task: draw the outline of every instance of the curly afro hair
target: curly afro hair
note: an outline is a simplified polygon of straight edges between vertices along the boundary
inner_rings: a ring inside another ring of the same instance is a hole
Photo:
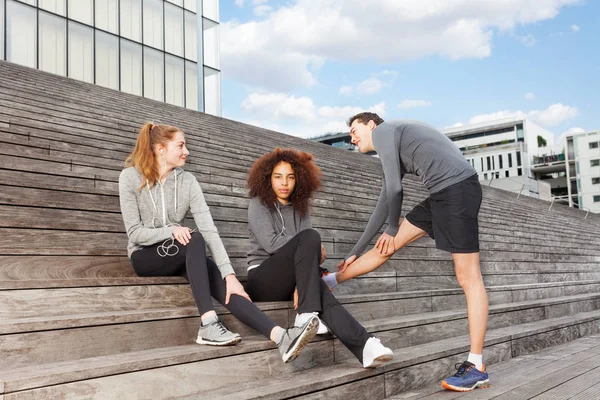
[[[270,208],[274,207],[275,202],[277,198],[271,184],[271,175],[274,168],[281,162],[287,162],[291,165],[295,175],[296,181],[295,188],[289,199],[296,210],[303,216],[308,212],[311,199],[315,191],[321,187],[321,171],[316,165],[312,154],[293,149],[286,149],[276,148],[272,152],[265,154],[255,161],[249,171],[247,182],[250,197],[258,197],[264,205]]]

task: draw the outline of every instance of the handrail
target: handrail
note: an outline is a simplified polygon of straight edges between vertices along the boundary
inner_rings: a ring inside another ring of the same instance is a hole
[[[556,200],[560,201],[565,199],[569,197],[569,195],[566,195],[562,196],[552,196],[552,198],[549,209],[547,210],[549,211],[551,210]],[[579,209],[586,211],[586,215],[585,215],[584,219],[587,219],[588,216],[591,211],[592,210],[586,207],[581,207],[575,200],[571,200],[578,206]],[[522,194],[522,192],[526,185],[526,183],[522,183],[517,198],[518,200]],[[491,187],[491,184],[494,179],[494,175],[493,174],[491,178],[488,183],[488,186]],[[519,182],[511,178],[507,178],[515,182]],[[572,193],[571,197],[576,196],[578,196],[573,194]]]
[[[572,195],[554,196],[552,196],[552,200],[550,206],[548,210],[549,211],[551,210],[556,200],[560,201],[570,197],[577,196],[573,194]],[[589,208],[580,206],[575,200],[571,200],[573,203],[577,205],[579,209],[586,211],[586,214],[584,218],[586,220],[591,210]]]

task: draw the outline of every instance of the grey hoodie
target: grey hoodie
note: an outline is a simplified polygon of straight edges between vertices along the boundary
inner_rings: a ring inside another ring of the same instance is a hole
[[[259,198],[255,197],[250,200],[248,211],[248,222],[250,245],[250,250],[247,254],[248,266],[258,265],[267,259],[284,245],[298,233],[303,230],[312,228],[312,224],[310,216],[308,212],[302,217],[294,209],[293,204],[283,205],[277,200],[272,207],[268,207],[263,204]]]
[[[128,256],[131,257],[132,253],[146,246],[150,246],[171,238],[174,227],[167,224],[176,224],[182,227],[187,213],[191,212],[198,230],[203,236],[223,278],[230,274],[234,274],[234,271],[211,215],[200,186],[196,178],[190,173],[185,171],[181,168],[176,168],[170,173],[162,184],[157,183],[150,191],[147,187],[139,189],[142,183],[142,177],[136,168],[130,167],[123,170],[119,177],[119,191],[121,211],[129,241],[128,246]]]

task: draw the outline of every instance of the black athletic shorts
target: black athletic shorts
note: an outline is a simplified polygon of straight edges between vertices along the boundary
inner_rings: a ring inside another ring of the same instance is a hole
[[[432,194],[406,215],[406,219],[412,224],[424,230],[429,236],[435,240],[436,248],[453,253],[472,253],[479,252],[478,223],[478,214],[482,199],[482,190],[477,175],[475,175]]]

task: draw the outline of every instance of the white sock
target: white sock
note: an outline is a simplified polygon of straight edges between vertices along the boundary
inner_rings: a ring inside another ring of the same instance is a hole
[[[201,317],[202,326],[204,326],[209,325],[209,324],[218,320],[218,316],[215,314],[213,314],[205,317]]]
[[[276,345],[278,345],[280,344],[284,334],[285,334],[285,330],[284,329],[280,327],[276,327],[275,330],[272,335],[272,338],[271,338]]]
[[[338,284],[337,280],[336,279],[336,274],[335,272],[324,276],[322,279],[324,280],[330,289],[331,289],[335,288]]]
[[[466,361],[470,362],[475,365],[476,368],[481,371],[483,370],[482,354],[479,354],[469,353],[468,360]]]

